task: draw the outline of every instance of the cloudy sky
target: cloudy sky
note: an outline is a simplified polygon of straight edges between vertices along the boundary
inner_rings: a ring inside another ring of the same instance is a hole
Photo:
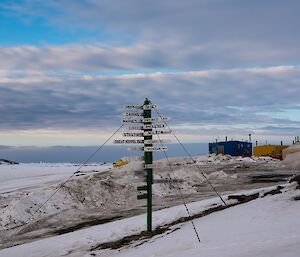
[[[31,145],[40,146],[63,145],[96,145],[102,143],[121,123],[122,105],[127,104],[142,104],[146,96],[159,105],[161,113],[172,118],[170,124],[185,142],[206,142],[227,136],[234,139],[246,139],[249,133],[253,133],[253,138],[262,142],[266,140],[279,143],[282,138],[287,144],[299,133],[300,117],[300,35],[299,31],[300,17],[300,2],[296,0],[187,0],[155,0],[149,1],[139,0],[1,0],[0,8],[0,145],[20,146]]]

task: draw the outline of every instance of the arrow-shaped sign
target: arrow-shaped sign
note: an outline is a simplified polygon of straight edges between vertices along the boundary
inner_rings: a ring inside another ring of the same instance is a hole
[[[171,131],[145,131],[143,135],[146,136],[156,135],[165,134],[171,134]]]
[[[169,149],[166,147],[159,147],[153,146],[149,147],[145,146],[147,147],[129,147],[128,150],[133,151],[141,151],[150,152],[161,151],[165,151]]]
[[[123,106],[125,110],[126,109],[131,109],[146,110],[150,110],[156,108],[158,108],[158,105],[154,104],[151,104],[147,105],[140,106],[132,105],[125,105]]]
[[[128,129],[131,130],[143,130],[143,126],[129,126]]]
[[[166,117],[155,117],[153,118],[145,118],[144,117],[143,122],[160,122],[165,121],[170,119]]]
[[[166,147],[157,147],[151,146],[153,147],[144,147],[144,151],[147,152],[164,151],[168,150],[168,148]]]
[[[146,124],[143,126],[143,129],[160,128],[165,128],[166,127],[165,124]]]
[[[123,108],[126,109],[137,109],[142,110],[143,108],[143,106],[129,105],[124,105]]]
[[[150,104],[148,105],[143,105],[143,110],[150,110],[155,108],[156,110],[158,107],[158,105],[154,104]]]
[[[134,140],[115,140],[114,143],[117,144],[143,144],[144,142],[144,140],[138,140],[132,139]]]
[[[114,140],[114,144],[146,144],[163,143],[170,143],[171,141],[172,140],[160,139],[162,140],[154,139],[150,140],[134,139],[128,139],[126,140]]]
[[[143,113],[137,113],[133,112],[131,113],[125,112],[127,113],[123,113],[123,116],[130,117],[134,116],[138,116],[143,117]]]
[[[128,137],[142,137],[145,135],[142,133],[131,133],[125,132],[127,133],[123,133],[123,136]]]
[[[143,120],[142,119],[136,120],[127,120],[123,119],[123,123],[143,123]]]
[[[129,120],[123,119],[123,123],[142,123],[157,122],[162,122],[170,119],[166,117],[153,117],[155,118],[151,118],[137,119],[127,119]]]

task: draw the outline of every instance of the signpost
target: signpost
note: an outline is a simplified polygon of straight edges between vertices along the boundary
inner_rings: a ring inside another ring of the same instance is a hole
[[[154,146],[153,144],[157,143],[161,143],[161,140],[153,139],[153,136],[164,134],[169,134],[172,132],[168,130],[160,130],[166,128],[165,124],[162,123],[168,119],[164,117],[152,117],[152,109],[159,107],[151,103],[151,101],[146,98],[142,106],[130,105],[125,105],[126,112],[124,115],[123,123],[130,125],[136,123],[141,123],[134,126],[129,126],[128,129],[131,130],[136,130],[136,132],[127,132],[123,133],[123,136],[128,137],[136,137],[140,138],[143,137],[143,139],[139,139],[117,140],[113,141],[117,144],[142,144],[142,146],[134,147],[129,149],[144,151],[144,169],[146,172],[146,185],[142,185],[137,187],[138,192],[142,193],[137,195],[137,199],[147,199],[147,231],[150,232],[152,231],[152,195],[153,173],[153,152],[158,151],[166,151],[167,147]]]

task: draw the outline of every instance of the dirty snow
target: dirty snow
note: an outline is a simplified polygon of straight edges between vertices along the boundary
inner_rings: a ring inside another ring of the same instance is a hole
[[[77,231],[63,235],[52,237],[6,249],[0,250],[0,257],[9,256],[20,257],[24,256],[37,257],[43,256],[48,257],[68,256],[72,257],[91,256],[120,256],[124,257],[147,256],[187,256],[194,257],[198,256],[215,257],[219,256],[226,257],[250,256],[263,257],[269,256],[276,257],[298,257],[300,252],[299,248],[300,236],[299,226],[300,222],[297,215],[300,211],[300,205],[298,201],[293,200],[295,196],[300,196],[300,190],[296,189],[296,183],[286,185],[282,194],[268,196],[199,218],[194,220],[195,225],[201,238],[200,245],[195,237],[190,221],[173,227],[179,229],[169,234],[159,235],[145,242],[134,242],[130,245],[117,250],[89,250],[96,245],[119,239],[127,235],[137,234],[145,228],[145,214]],[[183,206],[178,206],[154,212],[154,226],[162,225],[187,215]],[[192,203],[187,205],[193,214],[220,203],[219,198],[215,198]],[[272,188],[253,190],[249,193],[257,192],[261,195]]]
[[[120,168],[112,168],[112,164],[93,164],[83,167],[82,171],[65,184],[61,184],[79,167],[72,164],[24,164],[0,167],[0,171],[4,179],[0,184],[0,234],[1,240],[5,241],[5,247],[10,244],[6,242],[8,235],[20,229],[20,233],[15,239],[15,243],[20,243],[28,242],[40,237],[53,235],[58,230],[76,226],[82,223],[128,217],[145,212],[145,201],[140,201],[136,199],[138,193],[136,187],[145,183],[145,175],[142,162],[136,161]],[[155,210],[181,204],[178,187],[179,186],[187,202],[197,201],[215,196],[214,192],[207,183],[201,172],[205,174],[213,185],[221,192],[226,193],[255,188],[273,184],[275,182],[251,183],[251,174],[272,174],[283,173],[289,175],[288,171],[283,169],[280,161],[269,158],[244,158],[218,155],[194,157],[201,170],[188,158],[170,158],[173,172],[171,172],[167,160],[159,160],[154,163],[154,178],[176,178],[183,179],[184,183],[176,184],[153,184],[153,198]],[[39,207],[56,191],[58,187],[62,187],[34,217],[26,226],[15,229],[13,228],[24,224]]]

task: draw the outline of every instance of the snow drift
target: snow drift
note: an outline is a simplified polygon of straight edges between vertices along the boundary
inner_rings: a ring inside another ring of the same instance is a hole
[[[299,145],[294,145],[287,148],[283,150],[283,164],[284,164],[289,167],[295,169],[299,169],[300,167],[300,145],[298,144]]]

